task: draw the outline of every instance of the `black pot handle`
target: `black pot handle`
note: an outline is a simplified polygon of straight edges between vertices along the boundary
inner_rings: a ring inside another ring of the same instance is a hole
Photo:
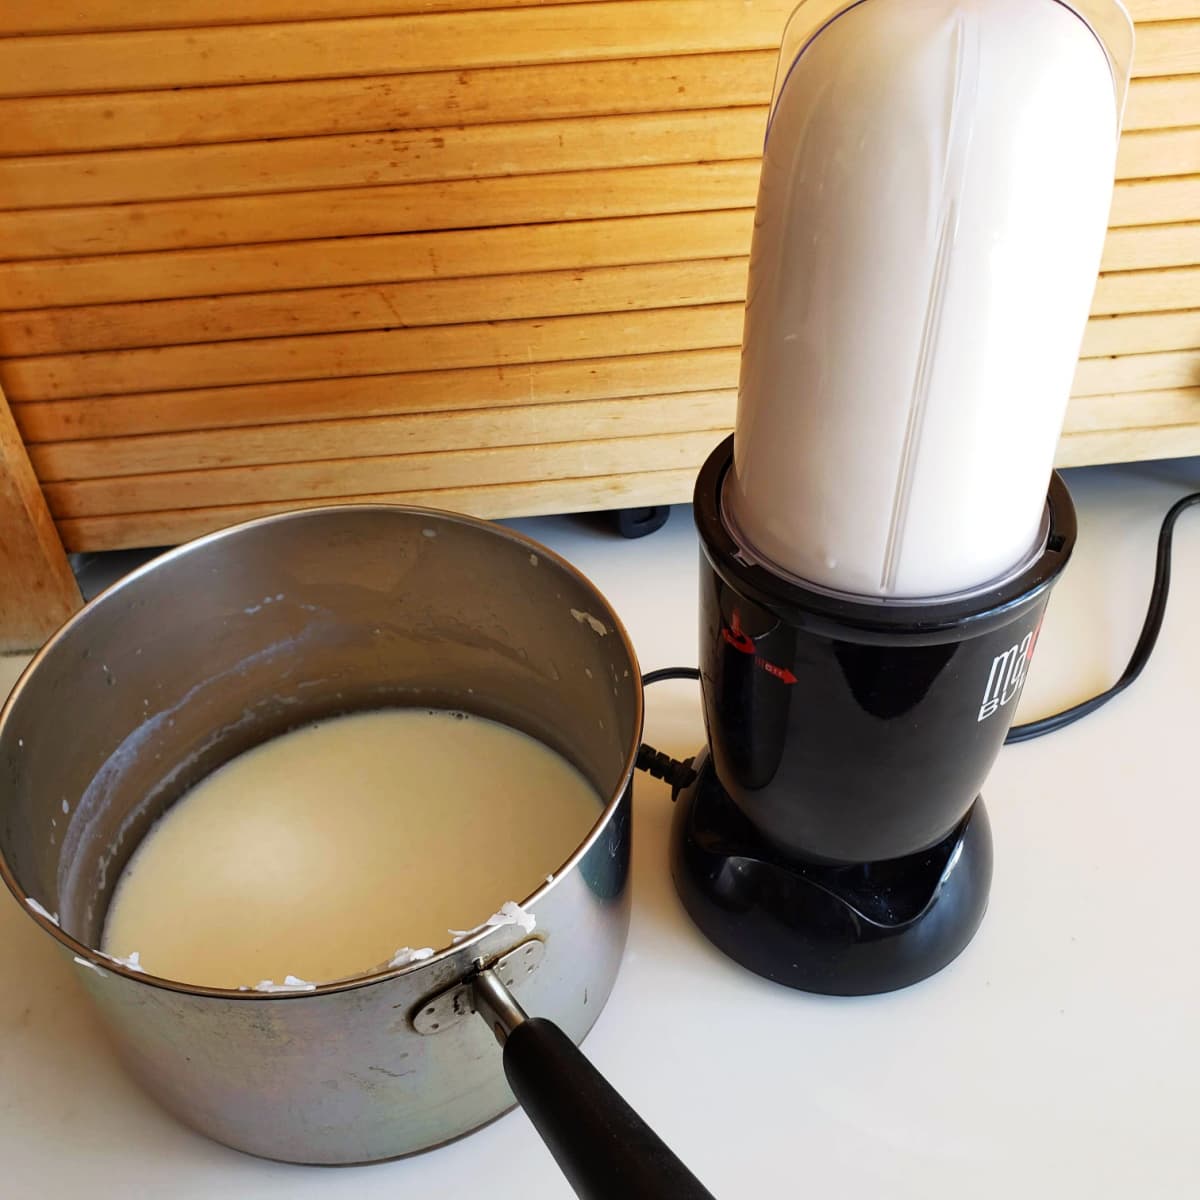
[[[543,1018],[528,1018],[493,972],[484,969],[475,979],[475,1005],[503,1045],[503,1064],[508,1083],[576,1193],[583,1200],[714,1200],[711,1194],[614,1089],[556,1024]]]

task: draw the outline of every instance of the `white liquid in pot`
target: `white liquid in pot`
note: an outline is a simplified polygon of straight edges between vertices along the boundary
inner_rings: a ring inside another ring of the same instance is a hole
[[[450,943],[449,930],[476,927],[509,900],[522,900],[575,851],[601,813],[602,799],[577,770],[540,742],[496,722],[451,713],[396,709],[349,715],[296,730],[236,758],[196,786],[153,827],[124,870],[107,917],[102,949],[115,958],[137,953],[144,971],[181,982],[234,989],[291,976],[317,983],[358,974],[385,963],[403,946],[440,948]]]

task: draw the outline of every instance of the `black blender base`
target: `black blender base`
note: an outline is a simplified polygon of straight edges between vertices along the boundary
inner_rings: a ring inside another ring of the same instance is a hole
[[[727,796],[705,753],[697,763],[698,777],[678,798],[672,841],[672,872],[678,892],[691,918],[718,948],[751,971],[793,988],[830,995],[866,995],[901,989],[939,971],[961,952],[977,930],[986,909],[992,870],[992,840],[986,810],[979,799],[949,836],[930,849],[898,860],[833,867],[786,857],[767,845]]]

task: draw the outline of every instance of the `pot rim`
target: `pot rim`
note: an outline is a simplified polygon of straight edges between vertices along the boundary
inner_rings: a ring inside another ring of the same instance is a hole
[[[530,908],[551,891],[563,876],[574,870],[601,835],[620,807],[632,779],[644,724],[644,694],[637,654],[626,628],[610,602],[586,575],[561,555],[532,538],[491,521],[450,510],[410,505],[352,502],[291,509],[227,526],[173,547],[131,571],[92,598],[56,630],[32,657],[0,708],[0,744],[11,714],[40,664],[54,652],[56,646],[99,605],[169,562],[249,530],[329,514],[381,512],[410,515],[472,527],[506,539],[553,563],[596,596],[630,662],[634,691],[634,736],[619,777],[594,825],[568,858],[528,896],[518,902],[521,908]],[[66,933],[54,920],[29,906],[30,898],[15,878],[4,853],[0,849],[0,876],[24,912],[86,967],[160,989],[202,997],[263,1002],[305,999],[343,992],[394,980],[462,957],[469,971],[473,948],[506,926],[481,926],[457,943],[437,949],[427,958],[302,989],[269,992],[191,985],[131,968]]]

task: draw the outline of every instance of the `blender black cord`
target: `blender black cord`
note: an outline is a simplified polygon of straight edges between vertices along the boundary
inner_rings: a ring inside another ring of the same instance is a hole
[[[1055,714],[1011,728],[1004,744],[1015,744],[1031,740],[1062,729],[1095,711],[1129,687],[1143,671],[1155,647],[1165,615],[1170,583],[1173,534],[1178,519],[1185,510],[1200,503],[1200,491],[1183,497],[1168,510],[1161,525],[1158,539],[1155,570],[1147,612],[1137,641],[1127,665],[1118,680],[1107,690]],[[692,782],[695,776],[691,760],[677,761],[643,742],[637,757],[637,768],[671,784],[675,793]],[[689,667],[669,667],[648,672],[641,677],[644,686],[672,679],[700,680],[700,671]]]
[[[673,801],[678,796],[679,792],[691,784],[697,775],[693,767],[693,759],[677,760],[643,742],[639,749],[635,764],[637,768],[650,774],[654,777],[671,785]],[[674,679],[700,680],[699,669],[688,667],[669,667],[647,672],[642,677],[643,686]]]
[[[1155,572],[1147,611],[1140,634],[1125,670],[1111,687],[1095,696],[1050,716],[1011,728],[1006,738],[1006,744],[1020,743],[1057,731],[1092,713],[1125,690],[1138,678],[1153,652],[1165,614],[1170,582],[1173,535],[1176,522],[1184,511],[1200,502],[1200,492],[1184,496],[1169,509],[1163,520],[1158,537]]]

